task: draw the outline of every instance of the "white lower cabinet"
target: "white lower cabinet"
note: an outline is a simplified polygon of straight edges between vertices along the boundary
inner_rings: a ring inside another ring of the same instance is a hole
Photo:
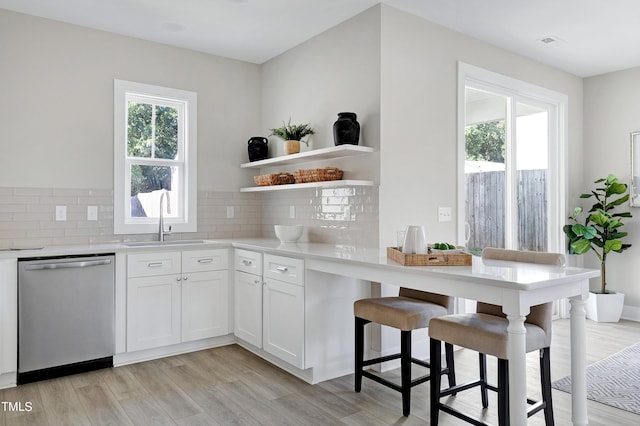
[[[202,339],[224,335],[229,332],[228,321],[228,270],[218,271],[201,272],[185,274],[182,280],[182,342]]]
[[[299,368],[304,369],[304,287],[268,278],[265,278],[263,289],[263,347],[265,351]]]
[[[177,252],[142,253],[129,255],[127,263],[127,351],[129,352],[165,346],[178,343],[225,335],[228,331],[228,269],[227,262],[228,250],[204,250]]]
[[[180,328],[181,316],[181,288],[180,275],[160,276],[134,278],[128,279],[127,302],[127,351],[133,351],[147,349],[179,343],[181,338]]]
[[[262,347],[262,294],[263,290],[262,277],[257,275],[239,271],[235,271],[235,291],[234,332],[237,337],[259,348]]]
[[[235,336],[296,367],[304,369],[304,264],[303,260],[248,251],[236,248],[235,253]]]

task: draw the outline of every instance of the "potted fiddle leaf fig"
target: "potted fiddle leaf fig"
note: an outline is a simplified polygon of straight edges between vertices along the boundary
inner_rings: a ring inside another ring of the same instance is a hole
[[[286,142],[284,146],[286,155],[292,154],[300,152],[300,142],[305,143],[308,147],[308,141],[303,140],[304,137],[315,134],[315,131],[311,128],[309,123],[296,125],[291,125],[291,118],[286,124],[283,120],[283,126],[278,128],[270,129],[272,133],[269,136],[278,136]]]
[[[600,322],[615,322],[619,321],[624,303],[624,293],[607,290],[606,263],[608,255],[612,253],[620,253],[629,248],[632,244],[625,244],[621,240],[629,234],[621,230],[623,226],[622,219],[633,217],[629,211],[618,212],[617,208],[629,200],[628,185],[620,182],[614,175],[610,174],[605,178],[595,180],[596,188],[587,193],[580,195],[581,199],[595,198],[595,202],[588,211],[584,212],[582,207],[576,207],[569,218],[570,222],[563,227],[563,231],[569,239],[569,254],[584,254],[592,250],[600,261],[601,269],[601,283],[599,292],[592,291],[587,303],[587,317]]]

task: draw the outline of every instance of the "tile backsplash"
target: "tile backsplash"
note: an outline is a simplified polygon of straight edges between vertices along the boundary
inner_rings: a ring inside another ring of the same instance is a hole
[[[295,224],[305,225],[305,231],[301,240],[328,243],[373,246],[378,247],[378,187],[357,186],[350,187],[285,191],[262,194],[262,235],[268,237],[275,237],[273,225],[278,224],[286,225]]]
[[[332,189],[315,189],[262,193],[244,193],[229,191],[199,191],[198,196],[198,232],[181,234],[174,233],[172,238],[207,239],[265,237],[274,237],[273,224],[305,224],[303,240],[317,242],[355,244],[378,246],[378,190],[374,187],[346,187]],[[0,187],[0,247],[13,247],[20,248],[59,245],[80,245],[137,240],[151,240],[155,238],[154,234],[134,235],[113,235],[113,191],[108,189],[13,188]],[[56,221],[56,206],[66,206],[66,221]],[[88,206],[96,206],[98,211],[97,220],[87,220],[87,210]],[[227,209],[230,205],[234,207],[234,216],[231,220],[227,218]]]

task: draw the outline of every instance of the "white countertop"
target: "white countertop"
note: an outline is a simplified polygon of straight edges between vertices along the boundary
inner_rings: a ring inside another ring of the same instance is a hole
[[[235,247],[250,250],[255,250],[318,261],[329,261],[352,264],[387,270],[395,270],[427,277],[440,277],[455,276],[459,280],[473,282],[483,281],[498,286],[508,286],[519,285],[523,291],[573,280],[578,276],[585,278],[599,277],[599,270],[583,268],[528,264],[524,265],[516,262],[494,261],[484,261],[474,255],[472,266],[404,266],[386,258],[386,248],[363,247],[341,244],[330,244],[303,242],[293,243],[282,243],[275,239],[231,239],[207,240],[203,243],[185,244],[169,244],[130,247],[125,243],[67,246],[55,246],[32,250],[0,251],[0,259],[109,253],[150,251],[187,250],[213,248]]]

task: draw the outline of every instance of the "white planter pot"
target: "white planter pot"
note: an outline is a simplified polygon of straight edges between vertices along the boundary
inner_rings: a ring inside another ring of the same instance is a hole
[[[624,293],[615,292],[604,294],[590,292],[586,304],[586,317],[597,322],[618,322],[621,316],[624,304]]]

